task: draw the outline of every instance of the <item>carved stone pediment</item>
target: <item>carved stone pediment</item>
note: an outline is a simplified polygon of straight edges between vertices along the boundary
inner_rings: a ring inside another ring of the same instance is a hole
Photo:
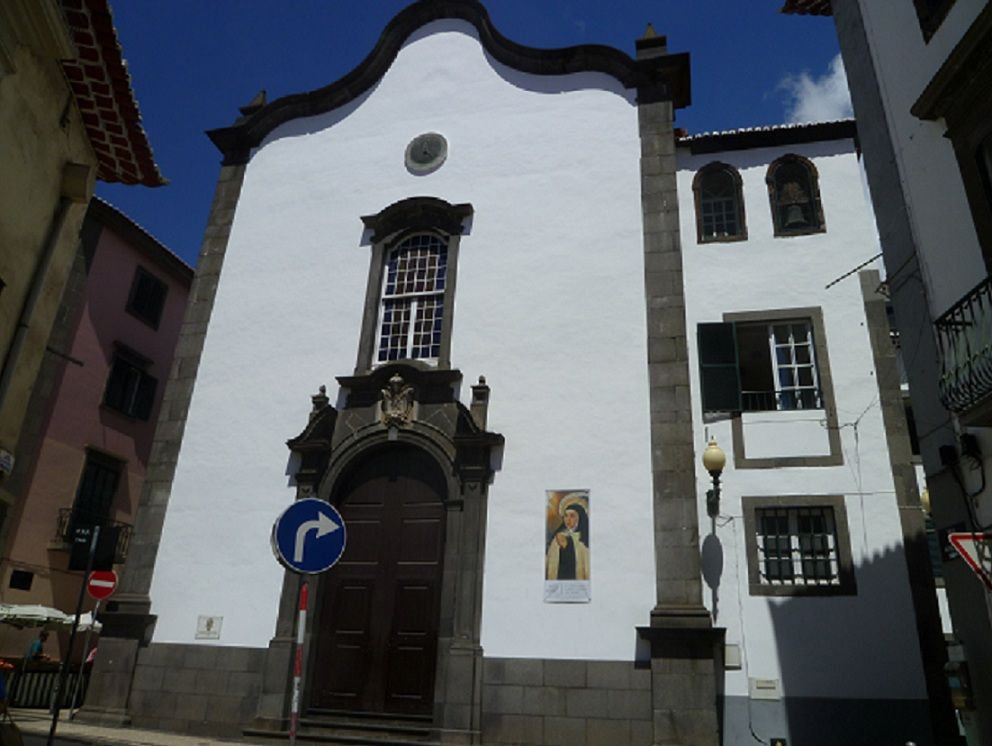
[[[381,390],[380,409],[379,416],[382,423],[387,427],[406,426],[410,424],[414,417],[414,399],[415,391],[413,386],[407,383],[399,373],[394,373],[390,378],[386,387]]]

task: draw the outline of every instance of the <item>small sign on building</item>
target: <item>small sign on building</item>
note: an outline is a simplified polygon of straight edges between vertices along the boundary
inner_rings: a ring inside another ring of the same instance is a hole
[[[214,616],[200,615],[198,618],[195,639],[212,640],[219,640],[221,635],[221,630],[223,619],[221,616]]]

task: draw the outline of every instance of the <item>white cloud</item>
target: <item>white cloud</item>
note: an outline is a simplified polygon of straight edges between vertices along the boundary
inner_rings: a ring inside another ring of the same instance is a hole
[[[782,80],[779,87],[785,91],[787,96],[786,120],[790,123],[828,121],[853,117],[853,111],[845,71],[839,53],[830,63],[828,71],[821,76],[813,76],[807,70],[797,75],[789,75]]]

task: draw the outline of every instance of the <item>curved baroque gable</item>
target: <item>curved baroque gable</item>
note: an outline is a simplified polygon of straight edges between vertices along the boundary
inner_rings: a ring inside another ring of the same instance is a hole
[[[494,28],[487,11],[478,0],[420,0],[400,12],[386,27],[373,50],[356,68],[334,83],[305,93],[290,94],[262,106],[243,109],[247,113],[231,126],[208,131],[208,135],[224,155],[224,165],[244,163],[248,160],[251,149],[259,145],[267,134],[281,124],[297,118],[318,115],[342,106],[356,99],[381,79],[393,62],[408,37],[426,24],[443,19],[463,20],[474,25],[485,50],[501,63],[522,72],[540,75],[562,75],[590,71],[608,74],[615,78],[626,88],[637,90],[639,104],[669,99],[677,109],[690,104],[689,59],[687,52],[635,60],[617,49],[603,45],[584,45],[555,49],[532,48],[511,41]]]

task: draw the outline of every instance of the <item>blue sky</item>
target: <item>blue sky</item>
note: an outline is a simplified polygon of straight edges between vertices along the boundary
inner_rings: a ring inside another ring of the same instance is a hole
[[[112,0],[115,21],[154,154],[170,185],[156,189],[99,184],[97,193],[124,211],[187,261],[195,264],[219,168],[219,153],[203,132],[230,124],[259,89],[267,89],[269,99],[326,85],[350,71],[371,51],[383,27],[410,0]],[[781,15],[782,0],[517,0],[484,0],[496,27],[513,41],[538,48],[592,43],[607,44],[633,55],[634,41],[651,21],[659,34],[667,35],[669,51],[691,53],[693,105],[678,113],[676,125],[695,132],[835,117],[844,113],[845,85],[837,63],[838,46],[832,19]]]

